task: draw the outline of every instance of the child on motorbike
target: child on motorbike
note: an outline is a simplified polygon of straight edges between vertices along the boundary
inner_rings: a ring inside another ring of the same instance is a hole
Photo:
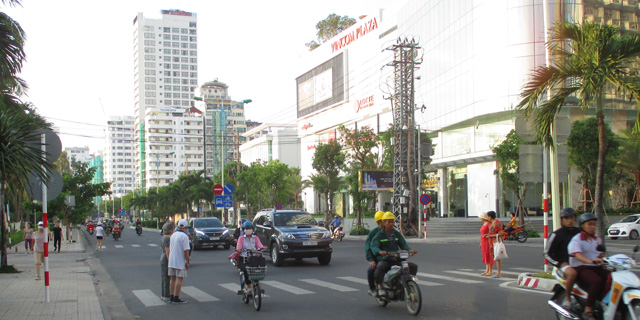
[[[572,238],[581,231],[575,227],[576,216],[575,211],[571,208],[563,208],[560,213],[563,226],[551,234],[544,252],[544,256],[547,261],[563,272],[566,279],[565,286],[568,293],[572,292],[577,275],[577,271],[569,265],[569,260],[568,245]],[[561,304],[565,309],[570,310],[571,308],[571,294],[567,294],[565,301]]]
[[[586,304],[584,312],[582,316],[584,320],[595,320],[593,309],[596,299],[601,299],[605,291],[605,286],[610,272],[596,265],[601,264],[604,253],[597,250],[598,245],[602,245],[602,240],[595,236],[597,224],[597,218],[592,213],[583,213],[579,219],[582,231],[573,237],[569,244],[568,249],[571,267],[575,268],[577,272],[577,279],[588,287]]]
[[[246,264],[246,259],[252,254],[248,251],[253,249],[258,250],[262,250],[263,246],[258,237],[253,235],[253,224],[249,221],[245,221],[242,226],[244,233],[244,235],[239,238],[236,247],[236,252],[240,253],[240,257],[238,263],[238,268],[242,270],[244,275],[244,279],[245,289],[247,293],[251,292],[251,282],[248,276],[245,264]],[[242,289],[241,291],[238,293],[242,293]]]
[[[365,244],[365,254],[366,258],[369,263],[367,270],[367,277],[369,288],[368,294],[372,296],[377,295],[374,279],[374,272],[376,268],[376,260],[375,256],[371,250],[370,245],[373,238],[379,231],[383,229],[382,223],[383,211],[379,211],[375,213],[374,219],[377,224],[377,227],[372,229],[368,235]]]

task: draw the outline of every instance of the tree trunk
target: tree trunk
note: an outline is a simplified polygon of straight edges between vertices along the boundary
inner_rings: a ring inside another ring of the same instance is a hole
[[[594,204],[596,217],[598,218],[597,225],[596,235],[601,238],[604,244],[605,227],[603,201],[604,166],[606,153],[606,148],[604,115],[601,111],[597,113],[598,127],[599,149],[597,171],[596,177],[595,198]]]

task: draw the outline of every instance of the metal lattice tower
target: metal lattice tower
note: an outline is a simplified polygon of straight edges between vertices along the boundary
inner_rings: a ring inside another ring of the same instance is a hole
[[[387,49],[394,51],[394,61],[388,65],[394,67],[394,92],[391,97],[393,112],[394,147],[393,156],[394,171],[393,180],[393,211],[396,216],[396,225],[402,224],[401,230],[406,234],[416,234],[411,226],[415,226],[417,215],[413,204],[417,198],[417,189],[418,177],[414,172],[417,167],[417,154],[416,149],[411,147],[416,145],[413,138],[415,134],[414,107],[414,72],[420,62],[416,62],[419,47],[417,42],[413,39],[404,39],[398,38],[397,43]]]

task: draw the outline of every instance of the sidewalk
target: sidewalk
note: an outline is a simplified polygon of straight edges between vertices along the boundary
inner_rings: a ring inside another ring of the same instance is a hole
[[[45,302],[44,271],[44,265],[41,266],[41,272],[42,280],[36,280],[37,276],[33,254],[26,254],[23,242],[17,244],[8,251],[8,264],[22,272],[13,274],[0,274],[0,320],[29,319],[82,319],[100,320],[104,319],[103,313],[93,280],[93,275],[90,267],[86,261],[86,254],[84,250],[84,239],[77,228],[73,228],[73,238],[77,242],[70,242],[65,239],[62,243],[61,253],[53,252],[53,243],[49,242],[49,267],[50,283],[49,290],[50,302]]]

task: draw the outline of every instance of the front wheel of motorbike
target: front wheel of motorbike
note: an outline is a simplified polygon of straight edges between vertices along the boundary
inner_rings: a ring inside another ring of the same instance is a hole
[[[256,311],[260,311],[261,307],[261,298],[262,296],[261,289],[258,283],[255,283],[253,287],[253,294],[254,292],[253,299],[253,304]]]
[[[416,282],[412,280],[407,280],[407,286],[405,287],[404,298],[407,310],[410,314],[415,315],[420,312],[422,303],[422,299],[420,289]]]
[[[526,231],[520,231],[516,236],[516,240],[521,243],[525,243],[528,237],[528,236]]]
[[[567,291],[563,290],[555,297],[554,302],[558,304],[558,305],[562,305],[563,302],[566,298],[566,292]],[[567,318],[557,312],[556,313],[556,318],[559,320],[566,320]]]
[[[379,306],[384,307],[388,304],[388,300],[384,299],[385,298],[376,297],[376,300]]]

